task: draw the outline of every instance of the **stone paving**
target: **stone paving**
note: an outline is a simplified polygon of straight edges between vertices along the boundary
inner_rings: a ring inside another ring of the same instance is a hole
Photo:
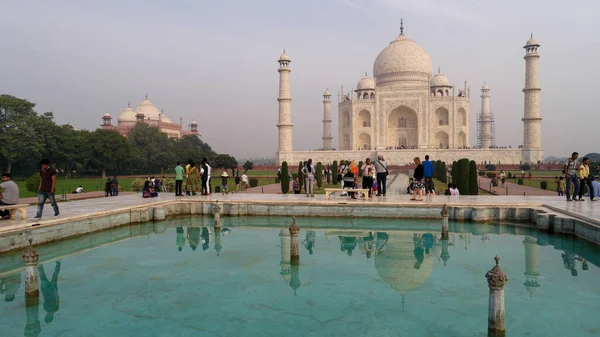
[[[524,185],[519,185],[514,183],[506,182],[503,188],[500,182],[497,188],[497,194],[500,195],[528,196],[557,196],[557,192],[545,190]],[[491,191],[490,190],[491,179],[486,177],[479,177],[480,184],[480,188],[481,188],[487,191]],[[527,181],[524,181],[524,184],[527,184]]]

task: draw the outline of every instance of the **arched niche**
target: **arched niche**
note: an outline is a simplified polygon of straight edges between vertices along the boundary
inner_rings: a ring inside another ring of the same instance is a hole
[[[466,126],[467,124],[467,117],[466,110],[462,107],[458,109],[457,120],[457,124],[460,126]]]
[[[467,147],[466,134],[462,131],[458,133],[457,138],[457,146],[460,147]]]
[[[361,133],[359,136],[358,141],[359,149],[363,149],[367,150],[371,149],[371,136],[367,133]]]
[[[443,149],[445,149],[449,147],[449,136],[446,132],[442,131],[439,131],[435,136],[435,147]]]
[[[360,111],[358,115],[359,122],[361,127],[371,127],[371,114],[368,110],[364,109]]]
[[[440,126],[448,126],[449,124],[449,113],[447,109],[443,107],[439,107],[435,112],[435,125]]]

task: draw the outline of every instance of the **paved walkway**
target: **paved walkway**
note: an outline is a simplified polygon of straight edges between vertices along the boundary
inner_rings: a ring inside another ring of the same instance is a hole
[[[557,193],[553,191],[544,190],[537,188],[527,186],[523,185],[519,185],[514,183],[506,182],[504,187],[502,187],[500,181],[497,190],[497,195],[522,196],[557,196]],[[491,192],[491,179],[486,177],[479,177],[479,184],[480,188]],[[528,182],[524,181],[524,185]]]
[[[105,197],[105,192],[101,191],[96,191],[92,192],[87,192],[79,194],[66,194],[67,200],[65,201],[70,201]],[[19,198],[19,204],[28,204],[33,205],[38,203],[38,197],[31,197],[27,198]],[[56,198],[57,202],[63,202],[62,196],[56,193]],[[133,192],[120,192],[119,195],[123,195],[138,194]]]

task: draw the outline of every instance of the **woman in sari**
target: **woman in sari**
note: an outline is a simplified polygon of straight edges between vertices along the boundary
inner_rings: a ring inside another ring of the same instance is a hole
[[[192,161],[187,171],[186,188],[186,195],[191,195],[195,196],[198,189],[199,175],[198,166],[197,168],[194,161]]]

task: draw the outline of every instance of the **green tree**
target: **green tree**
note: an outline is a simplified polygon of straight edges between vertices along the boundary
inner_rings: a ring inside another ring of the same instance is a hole
[[[318,188],[320,189],[322,185],[323,179],[323,170],[322,163],[320,162],[318,162],[316,166],[316,171],[315,178],[317,185]]]
[[[331,167],[332,166],[328,165],[326,167],[326,183],[329,184],[331,183],[331,177],[329,173],[331,169]]]
[[[282,163],[281,174],[282,172],[281,181],[281,189],[283,194],[287,194],[289,191],[289,187],[290,183],[288,165],[287,161],[283,161]]]
[[[470,164],[469,173],[469,189],[470,195],[478,195],[479,193],[478,180],[477,169],[477,165],[475,161],[471,160],[469,166]]]
[[[358,169],[359,175],[358,173],[359,178],[362,177],[362,171],[363,161],[359,161],[358,165]]]
[[[437,160],[435,163],[434,170],[434,174],[436,179],[442,181],[442,174],[443,176],[442,168],[442,164],[441,160]]]
[[[244,174],[248,171],[253,169],[253,162],[252,162],[248,160],[243,164],[244,172]]]
[[[441,165],[441,169],[442,175],[440,177],[440,181],[447,184],[447,169],[445,161],[444,163],[443,161]]]
[[[457,164],[458,168],[457,177],[457,186],[459,190],[461,195],[470,195],[469,176],[470,167],[470,163],[468,159],[464,158],[459,160]]]
[[[121,135],[116,131],[99,129],[90,134],[90,140],[92,157],[88,164],[102,172],[102,178],[106,178],[106,170],[112,170],[118,171],[121,169],[127,164],[131,157],[132,150],[130,144],[125,137]]]
[[[299,185],[301,191],[304,184],[304,176],[302,172],[302,167],[303,169],[304,164],[301,160],[299,163],[298,169]]]
[[[452,167],[451,168],[451,172],[452,184],[455,184],[455,186],[458,182],[457,174],[459,170],[457,161],[453,161]]]
[[[143,156],[146,164],[145,166],[147,173],[153,173],[160,172],[169,167],[173,166],[176,160],[175,149],[175,141],[169,139],[167,134],[162,132],[156,127],[143,123],[138,123],[129,131],[127,139],[133,148]]]
[[[335,185],[339,182],[337,180],[338,170],[338,162],[336,161],[333,162],[332,173],[332,184]]]
[[[230,169],[234,169],[238,167],[238,163],[236,159],[228,154],[217,154],[214,158],[212,162],[213,166],[216,168]]]

